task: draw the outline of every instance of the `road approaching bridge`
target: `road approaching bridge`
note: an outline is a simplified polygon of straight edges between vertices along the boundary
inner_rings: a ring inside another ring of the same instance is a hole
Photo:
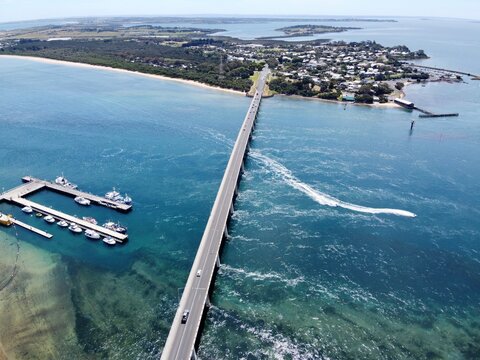
[[[244,165],[244,159],[248,150],[249,144],[269,71],[268,66],[265,66],[260,75],[255,93],[239,133],[228,163],[225,172],[192,267],[161,357],[162,360],[181,360],[196,359],[195,345],[199,332],[204,313],[209,304],[209,294],[217,268],[220,264],[219,252],[223,241],[227,234],[227,222],[233,210],[233,202],[238,190],[238,185]]]

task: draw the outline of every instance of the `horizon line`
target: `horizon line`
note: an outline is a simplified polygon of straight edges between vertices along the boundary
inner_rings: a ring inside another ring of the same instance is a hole
[[[125,18],[132,17],[155,18],[165,18],[172,17],[187,18],[191,17],[208,18],[210,17],[215,18],[227,17],[232,18],[284,18],[291,18],[293,19],[301,17],[302,19],[326,17],[336,17],[357,19],[358,18],[390,18],[394,19],[399,18],[420,18],[458,20],[479,21],[480,19],[471,18],[449,17],[444,16],[418,15],[351,15],[329,14],[317,14],[313,15],[303,14],[288,15],[272,14],[219,14],[209,13],[187,14],[173,14],[149,15],[138,14],[122,15],[102,15],[66,16],[47,18],[33,18],[18,20],[0,21],[0,24],[19,23],[33,21],[38,21],[78,19],[99,18]]]

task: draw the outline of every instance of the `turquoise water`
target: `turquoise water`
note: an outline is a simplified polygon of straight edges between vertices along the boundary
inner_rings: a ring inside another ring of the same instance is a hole
[[[480,82],[469,81],[465,84],[435,84],[408,88],[408,97],[428,109],[461,112],[458,118],[419,120],[417,114],[401,110],[336,105],[278,97],[264,100],[226,244],[199,352],[201,359],[476,359],[480,351],[480,223],[479,106]],[[3,136],[0,145],[0,186],[7,189],[19,184],[22,176],[29,174],[43,178],[53,178],[62,172],[84,190],[102,194],[114,186],[135,198],[135,210],[127,215],[96,208],[80,208],[70,199],[44,191],[31,198],[79,216],[93,215],[100,220],[115,219],[129,226],[130,242],[113,249],[54,228],[7,205],[0,205],[1,210],[55,234],[50,241],[19,231],[20,256],[16,262],[15,228],[0,234],[0,286],[18,264],[13,285],[0,291],[0,349],[23,358],[54,358],[157,359],[167,335],[179,294],[187,276],[237,132],[250,101],[243,97],[186,85],[111,72],[0,58],[0,124]],[[458,51],[430,60],[439,63],[455,60],[455,68],[477,66],[472,59]],[[439,35],[424,42],[424,51],[444,54]],[[376,208],[385,208],[414,213],[416,217],[374,213]],[[468,24],[457,27],[458,39]],[[413,133],[409,131],[411,119],[417,120]],[[405,40],[406,45],[420,40],[412,38]],[[462,50],[461,41],[450,46]]]

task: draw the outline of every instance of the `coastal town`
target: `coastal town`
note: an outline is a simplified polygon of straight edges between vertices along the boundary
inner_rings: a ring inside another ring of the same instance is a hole
[[[265,95],[283,94],[330,100],[370,104],[391,102],[404,96],[403,90],[406,85],[431,81],[460,82],[462,76],[445,71],[435,71],[419,67],[410,61],[429,59],[424,50],[411,50],[405,45],[386,47],[373,41],[351,42],[319,40],[292,42],[263,38],[249,41],[215,35],[216,29],[179,28],[145,25],[126,28],[107,24],[102,27],[57,26],[37,29],[27,32],[0,34],[0,54],[33,56],[105,66],[195,81],[222,88],[240,91],[247,93],[254,86],[255,78],[266,63],[270,66],[271,74]],[[296,34],[300,31],[329,31],[347,31],[347,28],[304,25],[292,27],[290,34]]]

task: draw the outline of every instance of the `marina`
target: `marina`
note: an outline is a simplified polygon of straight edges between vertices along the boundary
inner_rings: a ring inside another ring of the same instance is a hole
[[[5,192],[0,195],[0,202],[5,201],[21,207],[24,213],[29,214],[35,212],[37,217],[43,217],[44,221],[50,224],[57,222],[61,228],[65,223],[70,224],[69,228],[72,232],[77,233],[85,232],[90,235],[94,233],[114,240],[119,243],[125,242],[128,238],[127,234],[115,231],[118,228],[109,228],[97,225],[91,218],[81,219],[26,199],[25,197],[41,190],[47,189],[75,198],[76,202],[82,205],[86,205],[91,203],[124,212],[131,210],[132,204],[125,204],[80,191],[75,188],[46,181],[27,176],[22,178],[24,184]],[[50,239],[53,235],[17,220],[12,218],[12,223],[34,233]],[[78,201],[79,198],[86,201]],[[73,225],[76,225],[73,231]]]
[[[66,195],[76,198],[82,198],[89,201],[94,204],[114,209],[121,212],[127,212],[132,209],[132,205],[123,203],[103,197],[80,191],[74,188],[66,186],[43,180],[37,179],[30,176],[26,176],[21,179],[25,183],[30,184],[33,186],[32,190],[28,191],[29,187],[24,189],[28,194],[40,190],[44,188]],[[15,188],[15,193],[16,195],[21,188]],[[6,195],[2,195],[0,198],[4,197]]]

